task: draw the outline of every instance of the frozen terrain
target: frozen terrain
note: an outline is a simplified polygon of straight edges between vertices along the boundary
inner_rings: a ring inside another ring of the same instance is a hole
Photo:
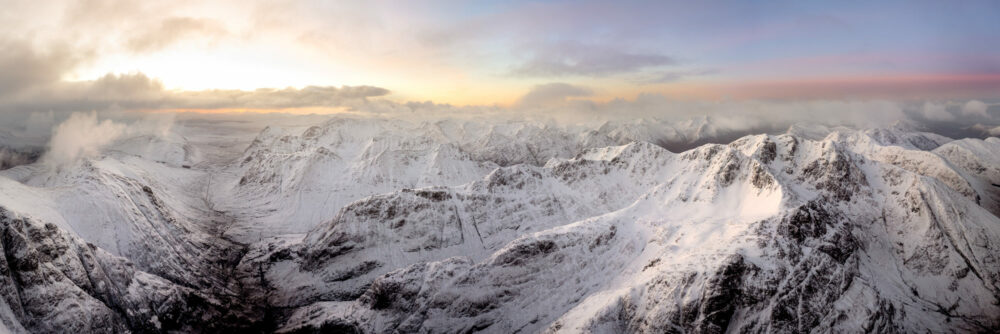
[[[744,136],[721,143],[704,143],[731,135],[717,131],[708,118],[676,122],[648,119],[581,126],[529,121],[442,120],[417,122],[391,118],[337,116],[329,119],[290,119],[264,126],[230,120],[184,120],[162,134],[126,133],[91,154],[57,165],[44,156],[24,156],[0,174],[0,332],[464,332],[515,333],[722,332],[1000,332],[1000,139],[952,139],[902,126],[870,129],[798,125],[776,133]]]

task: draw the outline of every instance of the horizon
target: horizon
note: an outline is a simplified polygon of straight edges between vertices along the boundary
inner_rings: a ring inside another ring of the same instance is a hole
[[[297,0],[0,0],[0,303],[0,333],[718,333],[1000,333],[1000,1],[847,1]]]

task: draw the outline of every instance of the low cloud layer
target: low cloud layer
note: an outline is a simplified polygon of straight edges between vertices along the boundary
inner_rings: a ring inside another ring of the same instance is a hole
[[[974,131],[977,131],[987,136],[991,136],[1000,137],[1000,126],[991,126],[980,124],[974,124],[970,129]]]
[[[360,110],[388,116],[398,115],[408,119],[481,118],[497,118],[515,122],[525,120],[548,121],[569,125],[581,125],[593,128],[608,124],[634,123],[673,124],[684,127],[705,125],[698,142],[725,142],[744,135],[760,133],[782,133],[794,124],[815,124],[834,127],[870,128],[900,126],[916,130],[933,132],[954,138],[996,136],[1000,131],[1000,101],[928,101],[924,102],[881,100],[738,100],[704,101],[678,100],[656,94],[642,94],[633,99],[617,99],[606,102],[598,102],[582,99],[592,92],[588,88],[562,83],[551,83],[536,86],[528,92],[512,107],[455,106],[436,104],[430,102],[401,104],[377,100]],[[692,143],[673,143],[671,149],[689,148]],[[667,128],[654,128],[649,131],[672,131]]]
[[[29,111],[73,111],[104,110],[109,108],[132,109],[275,109],[310,107],[340,107],[356,105],[369,98],[389,95],[388,89],[369,86],[355,86],[333,87],[311,86],[300,88],[236,90],[173,91],[165,89],[163,84],[140,73],[118,75],[110,74],[93,81],[71,82],[58,82],[39,87],[28,87],[19,94],[0,99],[0,110]]]
[[[159,81],[138,74],[108,75],[97,80],[80,82],[58,82],[24,88],[18,93],[0,98],[0,118],[6,127],[21,134],[20,138],[54,138],[53,143],[59,142],[58,133],[72,131],[51,128],[66,119],[72,124],[92,125],[103,133],[115,134],[115,127],[80,116],[70,116],[73,111],[126,112],[136,110],[245,110],[249,109],[274,110],[319,107],[333,107],[355,113],[414,119],[489,117],[513,120],[545,119],[568,124],[599,124],[603,122],[626,122],[638,119],[652,119],[678,121],[709,120],[715,131],[729,135],[782,131],[794,123],[816,123],[832,126],[873,127],[890,126],[898,122],[953,137],[996,135],[1000,122],[1000,104],[978,100],[905,102],[885,100],[752,100],[682,101],[656,94],[641,94],[635,98],[598,102],[587,100],[594,92],[587,87],[560,82],[536,85],[510,106],[456,106],[429,101],[400,103],[381,98],[389,93],[387,89],[369,86],[287,88],[283,89],[180,91],[167,90]],[[71,148],[55,155],[72,160],[73,152],[89,152],[83,148]]]
[[[933,132],[954,138],[1000,136],[1000,103],[977,101],[943,101],[921,102],[825,100],[797,101],[679,101],[661,95],[643,94],[634,99],[619,99],[606,102],[596,102],[573,98],[590,94],[588,89],[563,83],[538,85],[523,97],[520,104],[510,107],[486,106],[457,106],[427,102],[398,103],[376,98],[347,112],[354,117],[398,118],[412,122],[432,122],[448,119],[480,120],[493,124],[514,123],[528,121],[570,128],[598,130],[627,139],[646,140],[678,152],[706,143],[725,143],[748,134],[783,133],[795,124],[815,124],[833,127],[873,128],[899,126],[915,130]],[[156,113],[113,111],[99,112],[35,112],[19,122],[2,122],[0,144],[30,148],[18,151],[37,155],[41,147],[47,151],[41,160],[45,165],[59,168],[84,158],[96,156],[117,140],[139,136],[168,136],[176,116],[186,120],[224,119],[259,128],[278,122],[314,124],[333,115],[295,116],[277,113],[243,114],[230,113],[214,114],[163,112]],[[41,146],[18,145],[18,141],[32,138],[46,138]],[[297,90],[293,92],[270,92],[282,97],[308,95]],[[34,161],[18,157],[7,165]],[[3,127],[14,127],[13,131],[5,131]],[[338,94],[356,95],[348,91]]]

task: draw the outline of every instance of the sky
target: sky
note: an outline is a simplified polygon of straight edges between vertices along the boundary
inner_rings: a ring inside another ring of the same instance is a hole
[[[34,112],[51,110],[119,108],[142,110],[175,109],[210,110],[338,110],[355,108],[373,98],[411,106],[416,102],[448,105],[516,107],[583,101],[608,104],[655,94],[673,101],[937,100],[963,105],[967,101],[996,101],[1000,96],[1000,1],[344,1],[242,1],[0,0],[0,49],[0,112]]]

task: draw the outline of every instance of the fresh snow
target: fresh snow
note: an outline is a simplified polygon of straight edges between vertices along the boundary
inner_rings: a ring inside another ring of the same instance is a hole
[[[119,137],[99,153],[63,166],[38,162],[0,171],[1,249],[0,332],[91,330],[102,327],[133,331],[290,331],[303,330],[382,332],[803,332],[980,332],[1000,329],[1000,139],[950,139],[899,125],[877,130],[797,124],[784,133],[745,136],[727,144],[707,144],[676,153],[662,147],[721,136],[709,118],[677,122],[652,119],[604,123],[594,128],[525,121],[444,120],[423,122],[346,116],[321,121],[287,120],[262,128],[240,123],[190,120],[176,124],[168,134]]]

